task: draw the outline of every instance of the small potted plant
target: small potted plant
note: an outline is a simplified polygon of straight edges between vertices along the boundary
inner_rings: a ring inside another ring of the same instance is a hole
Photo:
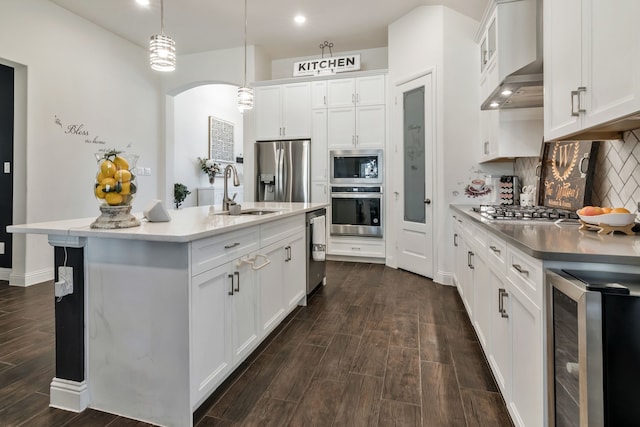
[[[215,180],[215,175],[221,173],[220,166],[211,159],[205,159],[198,157],[199,164],[200,168],[204,173],[208,175],[210,185],[213,185]]]
[[[188,190],[187,186],[181,183],[175,183],[174,186],[174,202],[177,210],[179,208],[182,203],[191,192]]]

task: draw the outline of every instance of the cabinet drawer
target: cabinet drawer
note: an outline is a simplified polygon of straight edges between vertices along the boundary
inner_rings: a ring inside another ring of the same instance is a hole
[[[346,240],[331,238],[329,240],[328,251],[329,255],[340,255],[362,257],[385,257],[385,246],[383,240],[370,242],[360,240]]]
[[[487,259],[489,264],[499,273],[506,274],[506,266],[507,250],[507,246],[505,241],[495,236],[491,233],[487,233]]]
[[[482,227],[473,225],[472,229],[473,237],[473,244],[478,252],[486,253],[486,251],[488,240],[488,234]]]
[[[259,230],[257,226],[220,235],[196,241],[191,244],[191,256],[192,276],[194,276],[216,267],[233,259],[257,250],[259,241]]]
[[[266,223],[261,226],[261,248],[284,239],[292,235],[305,229],[305,215],[298,215],[296,216]]]
[[[516,286],[535,303],[538,307],[542,307],[543,293],[543,270],[541,262],[529,256],[510,246],[507,255],[507,276],[512,283]]]

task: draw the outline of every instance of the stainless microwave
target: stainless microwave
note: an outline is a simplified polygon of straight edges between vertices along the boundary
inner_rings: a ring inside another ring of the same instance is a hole
[[[330,150],[330,180],[331,184],[347,185],[358,184],[372,184],[381,185],[383,182],[383,150],[370,149],[372,150]]]

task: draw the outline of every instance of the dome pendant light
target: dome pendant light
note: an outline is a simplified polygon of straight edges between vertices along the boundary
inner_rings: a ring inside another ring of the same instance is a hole
[[[254,100],[254,94],[252,88],[248,87],[247,82],[247,56],[246,52],[247,48],[247,0],[245,0],[244,9],[244,74],[243,87],[238,88],[238,95],[237,99],[239,112],[242,112],[253,108]]]
[[[160,34],[152,35],[150,39],[150,65],[153,70],[165,72],[174,71],[176,66],[176,55],[175,42],[171,37],[164,35],[164,0],[161,0],[161,30]]]

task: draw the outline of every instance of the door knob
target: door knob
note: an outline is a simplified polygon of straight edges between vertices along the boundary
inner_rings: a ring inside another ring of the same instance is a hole
[[[428,205],[431,204],[431,199],[428,198],[424,200],[424,203]]]

